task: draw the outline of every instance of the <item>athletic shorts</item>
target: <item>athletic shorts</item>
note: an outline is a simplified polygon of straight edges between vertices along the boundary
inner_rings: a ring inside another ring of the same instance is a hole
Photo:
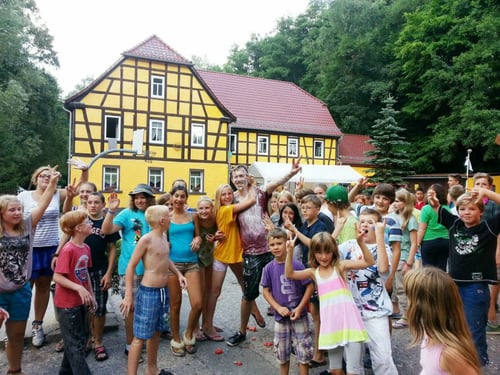
[[[259,295],[259,289],[262,276],[263,269],[268,263],[274,259],[274,258],[271,252],[268,252],[263,254],[257,255],[243,255],[243,298],[247,301],[252,301],[256,299]]]
[[[57,246],[50,246],[46,247],[33,247],[33,256],[32,271],[31,280],[35,280],[43,276],[48,276],[52,277],[53,273],[51,266],[53,255],[57,251]]]
[[[4,308],[8,312],[10,316],[9,320],[16,321],[27,321],[29,317],[32,296],[32,292],[31,287],[29,282],[26,282],[21,288],[13,292],[4,292],[0,293],[0,307]]]
[[[155,332],[163,332],[168,331],[170,327],[169,296],[168,288],[153,288],[140,285],[135,299],[134,310],[133,333],[135,338],[146,340],[152,338]]]
[[[105,316],[106,312],[106,307],[108,299],[108,290],[104,290],[101,285],[101,280],[105,273],[105,270],[93,270],[89,272],[90,278],[92,285],[93,290],[97,305],[97,308],[93,314],[98,317]]]

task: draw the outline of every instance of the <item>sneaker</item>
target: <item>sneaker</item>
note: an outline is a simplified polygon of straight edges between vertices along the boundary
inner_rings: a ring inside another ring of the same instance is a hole
[[[36,347],[42,347],[45,341],[45,336],[41,323],[33,322],[32,327],[32,345]]]
[[[228,346],[232,346],[233,347],[238,345],[242,342],[246,340],[246,335],[245,335],[239,331],[234,335],[232,336],[226,342]]]
[[[486,334],[495,335],[496,335],[500,334],[500,325],[498,324],[488,322],[486,328]]]

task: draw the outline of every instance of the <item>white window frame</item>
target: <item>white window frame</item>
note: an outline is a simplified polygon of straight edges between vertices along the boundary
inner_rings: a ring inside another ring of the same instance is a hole
[[[104,120],[104,132],[105,130],[104,138],[105,140],[112,139],[116,139],[116,141],[120,141],[121,139],[121,118],[120,116],[112,115],[105,115]],[[109,119],[117,119],[116,129],[114,131],[116,137],[112,137],[108,136],[110,132],[109,131],[108,127],[112,125],[107,123]]]
[[[204,191],[204,170],[196,169],[191,169],[189,173],[189,189],[190,193],[203,193]],[[193,186],[199,186],[199,189],[193,189]]]
[[[191,126],[191,146],[196,147],[204,147],[205,145],[205,124],[199,123],[192,123]]]
[[[314,140],[313,146],[314,148],[313,152],[314,154],[314,158],[319,159],[324,157],[324,141],[318,140]],[[319,151],[319,153],[316,152]]]
[[[150,119],[149,124],[149,142],[151,143],[158,144],[162,144],[166,141],[164,139],[165,129],[165,122],[162,120],[154,119]]]
[[[165,76],[151,75],[151,81],[150,94],[151,98],[163,99],[165,96]]]
[[[258,136],[257,141],[257,154],[260,155],[268,155],[269,153],[269,137],[267,136]]]
[[[161,168],[149,168],[148,171],[148,178],[149,184],[153,189],[153,191],[159,192],[163,191],[164,181],[164,170]]]
[[[105,191],[119,191],[120,189],[120,167],[116,166],[104,166],[103,169],[103,183],[102,190]],[[116,182],[115,186],[113,188],[111,183],[107,188],[106,184],[107,182]]]
[[[231,154],[236,154],[237,150],[237,134],[229,134],[229,152],[233,153]]]
[[[288,138],[288,144],[287,149],[289,158],[290,157],[298,157],[299,155],[299,142],[298,138]],[[294,148],[295,152],[293,152],[293,150]]]

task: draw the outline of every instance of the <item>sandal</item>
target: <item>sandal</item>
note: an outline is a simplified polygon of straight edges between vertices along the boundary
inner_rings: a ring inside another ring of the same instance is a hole
[[[107,352],[104,346],[99,346],[94,348],[94,352],[95,360],[99,361],[103,361],[108,359],[109,357]]]
[[[184,342],[181,339],[181,342],[177,342],[172,338],[170,342],[171,351],[174,356],[178,357],[182,357],[186,354]]]
[[[64,350],[64,342],[62,338],[56,345],[55,350],[57,352],[63,352]]]
[[[256,323],[259,327],[264,328],[266,327],[266,323],[263,317],[262,320],[258,320],[257,315],[253,313],[250,315],[252,315]]]
[[[186,352],[189,354],[195,354],[197,350],[196,345],[196,338],[194,335],[191,340],[188,340],[186,336],[185,331],[183,335],[183,340],[185,345],[184,347]]]
[[[392,328],[397,329],[401,329],[408,328],[408,322],[406,318],[402,318],[398,320],[393,322],[392,324]]]

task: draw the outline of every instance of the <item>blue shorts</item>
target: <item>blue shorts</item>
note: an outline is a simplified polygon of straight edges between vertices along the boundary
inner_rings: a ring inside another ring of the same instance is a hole
[[[43,276],[48,276],[52,277],[53,271],[51,268],[52,256],[56,251],[58,246],[50,246],[46,247],[33,247],[33,256],[32,271],[31,280],[35,280]]]
[[[134,310],[133,333],[136,338],[146,340],[152,338],[155,332],[164,332],[170,329],[169,295],[168,288],[155,288],[139,285],[135,299]]]
[[[9,320],[16,321],[27,321],[29,317],[32,296],[32,292],[31,287],[29,282],[26,282],[21,288],[13,292],[0,293],[0,307],[4,308],[8,312],[10,316]]]

